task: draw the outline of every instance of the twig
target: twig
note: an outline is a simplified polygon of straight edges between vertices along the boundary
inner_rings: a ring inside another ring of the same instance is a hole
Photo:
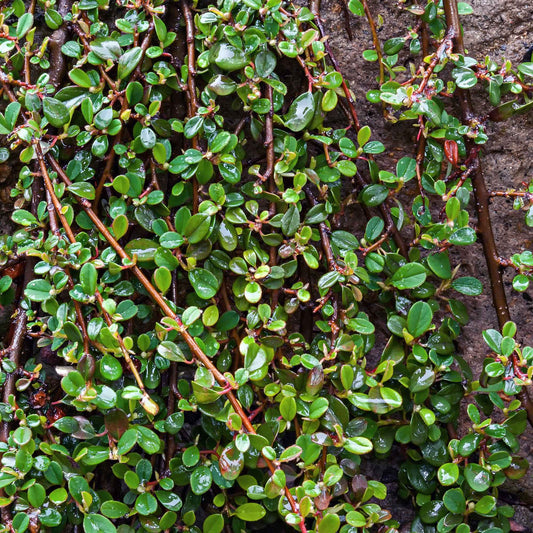
[[[49,72],[50,82],[56,90],[57,89],[66,71],[65,57],[61,49],[65,43],[67,38],[68,32],[67,28],[64,22],[59,28],[54,31],[50,37],[48,44],[50,52],[50,62],[51,68]],[[59,0],[57,7],[57,10],[63,19],[71,9],[72,0]]]
[[[463,186],[463,185],[470,175],[475,169],[477,165],[477,161],[475,161],[468,166],[466,170],[462,173],[460,178],[457,184],[446,194],[442,198],[443,202],[447,202],[449,198],[450,198],[456,194],[459,188]]]
[[[106,163],[103,171],[99,181],[95,190],[95,197],[94,204],[96,209],[98,209],[102,192],[107,181],[107,180],[111,175],[111,173],[115,159],[115,154],[114,147],[121,142],[122,127],[113,140],[113,144],[110,151],[106,157]]]
[[[198,108],[195,77],[196,73],[195,44],[194,22],[191,10],[187,0],[181,0],[181,7],[185,21],[187,48],[187,63],[188,67],[187,80],[187,84],[188,118],[190,119],[196,115]],[[199,185],[195,176],[192,180],[193,196],[193,213],[197,213],[199,202]],[[191,141],[192,149],[198,149],[198,138],[196,134]]]
[[[319,230],[323,252],[324,252],[330,271],[337,271],[339,268],[337,263],[334,257],[329,237],[329,230],[324,222],[319,222]],[[313,206],[317,205],[317,201],[315,197],[308,187],[306,189],[306,193],[309,200],[312,205]]]
[[[359,131],[360,125],[355,107],[355,102],[342,74],[339,64],[329,45],[329,39],[325,39],[324,44],[326,51],[331,62],[336,71],[340,73],[342,78],[342,82],[341,86],[347,101],[352,123],[357,132]],[[327,37],[320,17],[320,0],[315,0],[311,2],[311,10],[315,17],[315,22],[320,34],[321,38]]]
[[[45,186],[54,206],[56,212],[71,243],[76,243],[76,238],[62,211],[60,202],[55,193],[50,177],[46,168],[44,157],[39,145],[36,143],[36,152]],[[116,337],[122,352],[123,356],[131,371],[139,387],[143,393],[143,397],[140,403],[149,413],[155,415],[158,411],[158,406],[149,396],[145,389],[144,384],[138,372],[120,335],[116,332]],[[106,323],[111,326],[113,322],[104,307],[104,302],[102,297],[97,289],[95,295],[105,319]],[[84,335],[88,336],[86,330]]]
[[[452,37],[453,33],[453,29],[449,28],[445,36],[440,45],[434,54],[428,66],[423,75],[422,80],[419,86],[413,93],[413,97],[414,97],[423,93],[430,79],[433,72],[436,67],[440,62],[443,55],[444,54],[450,53],[453,45]]]
[[[423,116],[419,116],[419,131],[417,141],[416,166],[416,171],[417,181],[419,192],[423,202],[423,209],[425,209],[425,200],[426,196],[423,188],[422,181],[422,167],[424,159],[426,143],[426,137],[424,133],[425,129],[425,121]]]
[[[380,42],[378,37],[375,23],[373,19],[372,14],[369,8],[367,0],[360,0],[364,8],[365,14],[369,24],[372,36],[373,43],[378,57],[379,67],[379,82],[381,86],[384,82],[384,71],[383,56]]]
[[[82,333],[84,349],[84,354],[89,354],[89,337],[80,304],[78,301],[74,300],[74,305],[78,323]],[[56,212],[53,200],[48,189],[47,188],[46,193],[50,227],[51,231],[59,237],[59,229],[56,217]],[[69,267],[65,267],[65,272],[69,279],[69,285],[72,289],[74,285]]]

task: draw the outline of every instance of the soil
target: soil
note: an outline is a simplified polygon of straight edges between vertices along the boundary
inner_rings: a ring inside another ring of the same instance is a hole
[[[391,164],[403,155],[415,155],[415,129],[403,124],[392,124],[384,120],[380,108],[367,102],[364,94],[376,85],[377,65],[363,61],[362,52],[371,47],[372,37],[365,17],[349,16],[349,25],[353,39],[348,38],[347,19],[341,0],[323,0],[321,11],[322,17],[332,50],[357,97],[357,109],[361,125],[368,125],[372,128],[373,138],[380,139],[391,151],[380,156],[380,164],[386,166],[389,159]],[[533,23],[530,0],[503,2],[499,0],[470,0],[474,13],[463,18],[465,45],[470,56],[482,58],[488,55],[498,61],[508,59],[514,63],[520,62],[533,43]],[[488,188],[495,190],[520,187],[521,183],[533,180],[533,161],[531,155],[533,128],[533,113],[489,126],[489,141],[482,151],[482,161]],[[477,374],[480,370],[487,350],[481,338],[482,329],[498,328],[496,315],[493,307],[485,261],[480,243],[456,253],[456,260],[462,264],[463,275],[471,275],[483,280],[485,290],[481,296],[469,298],[467,302],[471,319],[459,341],[459,349]],[[497,199],[492,206],[492,222],[499,253],[503,258],[533,247],[533,231],[524,224],[524,211],[513,211],[511,200]],[[506,484],[501,494],[502,500],[516,506],[516,531],[533,531],[533,475],[530,470],[523,479]],[[533,287],[521,295],[512,289],[512,271],[505,274],[509,306],[513,320],[517,323],[520,341],[527,345],[533,344]],[[384,22],[378,31],[381,40],[404,35],[410,19],[398,6],[404,2],[369,0],[369,6],[376,21],[381,14]],[[396,490],[394,483],[389,482],[389,507],[407,529],[412,516],[410,510],[393,496]],[[522,438],[521,454],[533,463],[533,431],[529,426]],[[368,473],[375,475],[377,479],[391,477],[389,471],[397,467],[377,462]]]

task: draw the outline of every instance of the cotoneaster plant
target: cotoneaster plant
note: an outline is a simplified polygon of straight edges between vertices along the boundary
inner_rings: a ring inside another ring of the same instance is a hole
[[[15,171],[13,229],[1,242],[0,304],[13,306],[13,319],[1,353],[0,510],[2,532],[203,532],[280,530],[323,533],[394,532],[401,526],[393,508],[387,508],[387,486],[370,475],[374,460],[398,461],[399,493],[416,511],[412,532],[508,533],[514,509],[498,501],[499,486],[526,473],[518,439],[533,416],[528,390],[533,372],[533,348],[518,343],[501,278],[502,267],[515,268],[514,289],[526,290],[532,273],[530,251],[500,258],[491,227],[489,198],[512,197],[531,223],[530,190],[491,191],[481,170],[479,148],[488,141],[486,122],[508,119],[531,108],[533,64],[481,60],[465,55],[459,17],[471,13],[469,5],[451,0],[399,5],[411,14],[411,26],[382,44],[367,0],[348,2],[352,15],[366,17],[373,37],[364,55],[377,86],[365,95],[392,122],[409,121],[418,128],[416,150],[385,166],[380,156],[387,148],[357,116],[358,88],[349,86],[327,41],[317,0],[306,7],[279,0],[223,0],[215,4],[143,0],[110,2],[105,0],[14,1],[0,8],[0,79],[2,98],[0,161]],[[473,244],[481,232],[498,324],[480,334],[487,344],[483,375],[475,376],[456,344],[468,319],[468,298],[482,293],[482,283],[452,262],[451,249]],[[489,96],[481,113],[473,110],[469,90]]]

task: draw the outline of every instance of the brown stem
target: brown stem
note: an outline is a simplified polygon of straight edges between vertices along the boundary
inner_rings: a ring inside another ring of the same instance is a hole
[[[380,42],[378,37],[375,23],[373,19],[372,14],[369,8],[367,0],[361,0],[364,8],[365,14],[369,24],[372,36],[373,43],[378,57],[379,67],[379,82],[381,86],[384,82],[384,71],[383,56]]]
[[[16,97],[11,89],[10,84],[10,80],[9,76],[5,74],[1,69],[0,71],[0,83],[2,86],[5,93],[6,93],[8,97],[11,102],[15,102],[16,101]]]
[[[48,44],[50,52],[50,63],[51,67],[49,73],[50,79],[50,83],[57,89],[66,71],[66,66],[65,57],[61,50],[62,47],[65,43],[68,35],[68,31],[64,22],[61,26],[52,33]],[[63,19],[64,20],[66,15],[71,11],[72,0],[60,0],[57,6],[57,10]]]
[[[506,191],[490,191],[489,194],[490,197],[518,198],[523,198],[527,201],[532,202],[533,200],[533,193],[527,191],[523,191],[510,190]]]
[[[82,43],[86,53],[90,53],[90,46],[86,35],[80,27],[76,21],[72,25],[73,29],[78,36]],[[106,81],[109,86],[113,91],[117,91],[117,84],[111,79],[102,65],[98,65],[98,69],[102,78]]]
[[[188,66],[187,81],[188,118],[190,119],[195,116],[198,109],[198,105],[196,91],[196,83],[195,79],[196,73],[195,50],[195,42],[194,23],[191,10],[187,0],[181,0],[181,7],[185,21],[187,48],[187,64]],[[192,183],[193,191],[193,213],[197,213],[199,202],[199,186],[196,177],[193,177]],[[191,139],[192,149],[198,149],[198,137],[196,135]]]
[[[270,108],[268,113],[265,118],[265,128],[264,145],[266,149],[266,157],[267,165],[262,179],[268,182],[269,192],[275,194],[275,158],[274,145],[273,122],[273,90],[271,86],[266,83],[266,96],[270,103]],[[269,264],[272,268],[277,262],[277,248],[271,245],[269,252]],[[277,307],[279,296],[279,289],[272,290],[272,308]],[[271,201],[269,208],[269,214],[271,218],[276,215],[276,203]]]
[[[350,113],[350,117],[356,131],[359,131],[360,125],[355,107],[355,102],[342,74],[339,64],[329,45],[329,38],[324,41],[325,49],[332,64],[336,71],[340,73],[342,77],[342,82],[341,86],[345,95]],[[320,0],[315,0],[311,2],[311,10],[315,17],[315,22],[320,34],[323,39],[326,35],[320,16]]]
[[[368,254],[381,246],[390,236],[390,234],[392,229],[389,225],[385,230],[380,238],[370,246],[366,248],[362,249],[363,254],[364,256],[368,255]]]
[[[332,272],[338,270],[338,266],[333,254],[329,237],[329,230],[324,222],[319,223],[319,230],[323,252],[324,252],[329,268]],[[306,189],[307,196],[313,207],[318,203],[312,192],[308,189]]]
[[[26,332],[27,321],[27,317],[26,313],[23,309],[19,308],[17,316],[15,319],[13,339],[9,348],[9,358],[17,370],[20,365],[20,357]],[[12,373],[8,373],[3,388],[3,402],[8,403],[10,396],[14,394],[15,390],[16,375],[16,371]],[[9,437],[10,423],[6,421],[1,423],[0,436],[0,442],[6,443]],[[0,516],[4,524],[10,523],[11,518],[11,510],[9,506],[3,506],[0,510]],[[31,271],[29,278],[25,275],[25,284],[29,281],[33,272],[33,264],[30,269]],[[3,488],[0,493],[3,497],[5,494]]]
[[[414,91],[413,96],[417,95],[422,94],[428,83],[435,68],[440,62],[442,58],[443,54],[451,52],[452,44],[453,29],[450,28],[447,33],[437,50],[434,54],[428,66],[423,75],[422,80],[418,88]]]
[[[46,167],[44,157],[39,145],[35,144],[36,152],[46,190],[50,197],[54,206],[57,215],[71,243],[76,243],[76,238],[62,211],[61,204],[55,193],[51,180]],[[124,358],[136,380],[138,386],[144,394],[140,402],[147,412],[154,415],[158,413],[158,406],[149,396],[145,389],[144,383],[138,372],[120,335],[116,332],[116,337],[122,352]],[[103,304],[103,299],[98,290],[95,295],[108,326],[112,326],[112,321]]]
[[[14,372],[8,373],[3,386],[3,402],[7,404],[11,395],[15,395],[16,375],[17,371],[22,367],[22,352],[25,338],[27,334],[27,315],[25,310],[19,306],[14,323],[13,334],[9,346],[4,352],[9,354],[9,359],[15,368]],[[24,275],[19,294],[23,294],[25,288],[32,278],[34,267],[36,260],[32,257],[25,257]],[[38,182],[34,181],[32,188],[31,212],[35,217],[40,199],[41,193]],[[0,442],[8,442],[10,427],[10,422],[6,421],[1,423],[0,428]],[[5,506],[0,509],[0,517],[5,525],[11,522],[12,515],[10,506]],[[5,496],[4,490],[0,489],[0,495]]]
[[[419,192],[422,198],[423,202],[423,206],[425,209],[425,200],[424,202],[426,196],[423,187],[422,182],[423,164],[425,152],[426,143],[425,128],[425,121],[423,116],[419,116],[419,121],[420,125],[416,158],[416,173]]]
[[[465,182],[473,171],[475,170],[475,166],[470,165],[462,174],[458,182],[447,194],[442,197],[443,202],[447,202],[447,200],[456,194],[460,187],[462,187]]]
[[[85,354],[89,354],[89,337],[80,304],[78,301],[74,300],[75,311],[77,317],[77,321],[82,333]],[[56,211],[52,197],[47,188],[46,193],[48,208],[50,227],[53,233],[59,236],[59,229],[56,217]],[[69,279],[69,285],[71,289],[74,285],[69,267],[65,267],[65,272]]]
[[[112,174],[111,173],[115,159],[115,154],[114,147],[121,142],[122,128],[115,137],[111,149],[109,153],[106,157],[106,163],[103,171],[95,191],[95,197],[94,204],[96,209],[98,209],[102,192],[106,183],[108,179]],[[124,100],[124,105],[126,102]]]
[[[147,50],[150,45],[155,29],[153,21],[149,25],[146,35],[141,44],[141,58],[134,72],[133,80],[141,77],[142,73],[142,66],[145,55]]]

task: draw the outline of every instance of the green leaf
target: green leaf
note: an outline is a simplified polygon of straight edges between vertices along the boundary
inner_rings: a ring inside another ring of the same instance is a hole
[[[318,525],[318,533],[335,533],[339,530],[340,526],[340,519],[339,514],[331,513],[324,516],[320,521]]]
[[[471,69],[462,67],[453,69],[452,76],[457,84],[461,89],[469,89],[473,87],[477,84],[477,78],[475,74]]]
[[[137,81],[132,81],[134,82],[130,82],[126,88],[126,97],[130,105],[133,106],[140,102],[144,96],[144,92],[143,87],[141,83]]]
[[[157,350],[159,354],[166,359],[171,361],[182,362],[186,360],[185,356],[176,344],[170,341],[162,341]]]
[[[92,52],[102,59],[106,60],[110,60],[114,61],[120,58],[122,54],[122,50],[119,44],[115,39],[109,38],[97,38],[90,43],[90,48]],[[131,105],[132,102],[128,99]]]
[[[224,527],[224,518],[222,514],[210,514],[205,520],[203,526],[203,533],[221,533]]]
[[[35,224],[37,224],[37,220],[35,216],[31,213],[23,209],[17,209],[13,212],[11,217],[14,222],[23,226],[29,226]]]
[[[447,463],[440,466],[438,470],[437,475],[439,481],[441,485],[446,486],[453,485],[457,480],[459,476],[459,468],[457,464],[453,463]]]
[[[295,99],[292,103],[287,113],[284,118],[284,122],[286,127],[295,132],[298,132],[303,130],[309,125],[313,118],[315,111],[315,100],[311,92],[306,92]]]
[[[54,98],[48,97],[43,98],[43,111],[44,115],[50,124],[55,127],[59,128],[63,126],[68,123],[70,119],[70,115],[69,110],[66,105],[62,102]]]
[[[407,319],[407,328],[410,334],[415,338],[419,337],[427,331],[431,325],[433,314],[431,307],[428,303],[421,301],[416,301],[409,311]]]
[[[83,291],[88,295],[92,296],[96,293],[97,285],[98,274],[96,269],[92,263],[85,263],[80,270],[80,281]]]
[[[429,367],[424,367],[416,369],[413,373],[410,378],[410,384],[409,388],[411,392],[415,393],[424,390],[428,388],[432,385],[435,380],[435,373],[433,369]]]
[[[117,519],[121,518],[130,512],[130,507],[123,503],[118,501],[108,500],[103,502],[100,508],[101,513],[107,517],[113,519]]]
[[[88,75],[83,70],[79,69],[72,69],[69,73],[70,79],[77,85],[86,88],[92,87],[92,82]]]
[[[482,332],[483,337],[488,346],[496,353],[500,353],[503,337],[499,331],[493,329],[489,329]]]
[[[389,189],[383,185],[379,184],[374,184],[365,187],[361,193],[360,197],[362,202],[367,206],[372,207],[378,206],[384,202],[387,198],[389,193]]]
[[[93,185],[89,183],[85,182],[76,182],[67,187],[68,190],[77,196],[90,200],[95,200],[95,189]]]
[[[450,279],[452,274],[450,262],[447,252],[439,252],[441,253],[430,254],[427,258],[428,265],[435,275],[442,279]]]
[[[110,107],[100,110],[94,118],[94,123],[96,128],[103,130],[109,126],[113,118],[113,111]]]
[[[129,452],[135,445],[139,437],[139,434],[136,429],[131,428],[125,431],[119,440],[117,446],[117,450],[119,455],[123,455]]]
[[[258,303],[261,299],[262,295],[262,291],[261,286],[256,282],[248,282],[245,288],[244,294],[247,301],[251,303]]]
[[[111,521],[107,518],[101,515],[97,514],[88,514],[84,516],[83,523],[84,533],[116,533],[116,528]]]
[[[147,516],[152,514],[156,512],[158,505],[157,500],[154,495],[148,492],[146,492],[139,495],[136,500],[135,505],[135,509],[139,514],[143,516]]]
[[[251,522],[260,520],[266,515],[266,511],[264,507],[257,503],[247,503],[239,506],[235,511],[237,517],[244,521]]]
[[[19,40],[26,35],[29,31],[33,25],[34,19],[32,13],[24,13],[19,19],[17,24],[16,31],[16,36]]]
[[[187,238],[189,243],[194,244],[198,243],[204,239],[209,234],[210,228],[211,218],[207,215],[203,213],[199,213],[192,216],[187,222],[185,226],[183,234]]]
[[[529,279],[526,275],[522,274],[517,274],[513,279],[513,288],[517,291],[519,292],[523,292],[528,289],[530,283]]]
[[[128,219],[125,215],[121,214],[116,217],[113,222],[112,225],[113,232],[116,239],[119,239],[124,236],[127,232],[129,225]],[[129,183],[128,186],[129,189]]]
[[[401,290],[416,288],[424,283],[426,279],[426,270],[420,263],[409,263],[399,268],[393,275],[391,279],[391,284]]]
[[[33,280],[28,283],[25,289],[24,293],[26,297],[35,302],[42,302],[48,300],[52,295],[52,286],[45,280]]]
[[[372,442],[368,438],[362,437],[354,437],[345,440],[343,445],[346,450],[351,453],[358,455],[362,455],[371,452],[373,448]]]
[[[28,499],[30,503],[33,507],[38,508],[43,504],[46,499],[46,491],[42,485],[38,483],[33,484],[28,490]]]
[[[385,151],[385,147],[384,144],[379,141],[371,141],[367,143],[363,146],[363,151],[368,154],[377,154],[381,153]]]
[[[115,381],[119,379],[122,375],[122,365],[113,355],[105,354],[99,363],[100,374],[101,374],[103,378],[111,381]]]
[[[142,238],[134,239],[128,242],[125,247],[125,250],[130,257],[136,256],[139,261],[149,261],[153,260],[155,255],[158,248],[158,244],[154,241],[150,239]]]
[[[297,411],[297,407],[295,399],[292,397],[285,397],[280,401],[279,407],[280,413],[284,420],[290,421],[293,420],[296,415]]]
[[[214,63],[223,70],[230,71],[239,70],[248,64],[249,60],[244,51],[228,43],[222,42],[218,42],[209,50],[209,59],[211,63]]]
[[[283,216],[281,222],[281,228],[284,234],[288,236],[294,235],[298,229],[300,224],[300,214],[295,204],[291,204]]]
[[[470,463],[465,467],[464,472],[465,477],[468,484],[474,491],[479,492],[483,492],[487,490],[490,486],[491,480],[491,476],[490,472],[486,470],[478,464],[474,463]]]
[[[457,291],[465,295],[474,296],[482,294],[483,288],[482,283],[477,279],[473,277],[463,277],[455,279],[452,283],[452,287]]]
[[[203,268],[196,268],[188,272],[188,277],[191,284],[197,295],[201,298],[205,300],[212,298],[218,293],[219,283],[214,274]]]
[[[138,443],[141,448],[150,454],[154,454],[158,452],[161,446],[161,441],[155,432],[141,425],[137,425],[137,430],[139,433]]]
[[[150,149],[154,147],[157,141],[156,135],[152,129],[146,127],[141,129],[139,136],[140,144],[146,149]]]
[[[199,462],[200,458],[200,454],[199,450],[197,446],[190,446],[183,452],[182,459],[184,465],[188,467],[195,466]]]
[[[348,4],[348,7],[353,14],[357,16],[363,16],[365,15],[364,8],[363,4],[358,0],[350,0]]]
[[[475,505],[475,512],[482,515],[488,515],[493,510],[496,505],[497,501],[495,497],[490,495],[484,495]]]
[[[139,47],[133,47],[120,56],[118,63],[117,77],[121,80],[125,78],[136,68],[140,61],[142,56],[142,49]]]
[[[384,53],[388,55],[393,55],[399,52],[403,47],[405,43],[405,39],[402,37],[396,37],[389,39],[384,43],[383,48]]]
[[[463,16],[464,15],[468,15],[473,13],[474,11],[471,5],[466,2],[459,2],[457,3],[458,11],[459,15]]]
[[[518,70],[525,75],[532,77],[533,77],[533,62],[529,62],[525,63],[522,63],[517,66]]]
[[[276,66],[277,62],[275,54],[269,50],[263,50],[257,54],[255,60],[255,64],[256,72],[259,77],[265,78],[269,76],[274,70]]]
[[[172,275],[169,270],[165,267],[159,267],[154,273],[154,281],[157,288],[164,294],[169,289],[172,282]]]
[[[210,469],[207,467],[202,465],[195,468],[190,477],[190,483],[192,492],[197,495],[201,495],[207,492],[210,488],[212,484],[212,475]]]
[[[446,508],[451,512],[455,514],[463,514],[466,509],[466,500],[464,495],[461,489],[457,488],[453,488],[446,491],[443,497],[443,502]]]

